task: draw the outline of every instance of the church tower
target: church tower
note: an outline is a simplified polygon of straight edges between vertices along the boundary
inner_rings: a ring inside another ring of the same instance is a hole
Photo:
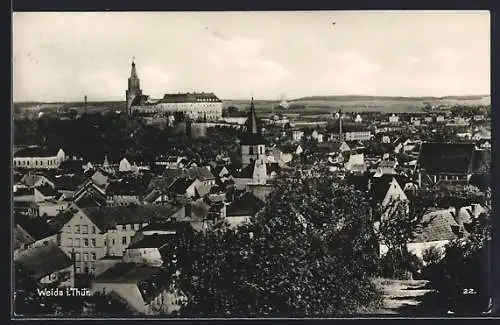
[[[142,91],[140,88],[140,81],[137,74],[135,63],[136,62],[132,61],[131,69],[131,73],[129,78],[128,81],[128,88],[126,91],[126,111],[128,115],[131,115],[132,111],[132,105],[136,97],[141,97],[142,95]]]
[[[250,110],[245,126],[246,130],[241,139],[241,154],[242,165],[246,166],[254,162],[259,158],[264,158],[266,153],[265,150],[265,143],[264,139],[261,134],[256,115],[254,106],[253,97],[252,98]]]

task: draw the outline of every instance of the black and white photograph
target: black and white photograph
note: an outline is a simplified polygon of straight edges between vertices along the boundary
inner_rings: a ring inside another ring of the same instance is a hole
[[[424,318],[489,317],[500,310],[491,283],[492,181],[490,11],[411,11],[375,11],[13,12],[12,17],[12,62],[11,243],[12,319],[125,319],[239,319]]]

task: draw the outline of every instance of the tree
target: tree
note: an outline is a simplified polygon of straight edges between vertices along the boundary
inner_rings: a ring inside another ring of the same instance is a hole
[[[224,227],[203,233],[196,234],[194,239],[182,247],[183,253],[187,258],[182,264],[181,281],[183,290],[189,297],[187,305],[181,310],[181,316],[224,317],[315,316],[327,316],[351,313],[377,299],[378,293],[370,280],[377,262],[373,246],[373,235],[368,217],[368,209],[359,196],[346,186],[332,187],[332,178],[326,177],[302,179],[288,177],[278,182],[276,190],[271,196],[269,202],[251,223],[234,229]]]
[[[415,262],[407,249],[407,244],[413,239],[420,228],[425,226],[422,221],[425,211],[424,207],[415,202],[412,203],[396,199],[391,201],[385,206],[380,206],[375,209],[375,231],[380,243],[386,246],[388,250],[382,266],[389,266],[389,274],[386,273],[387,276],[395,277],[400,276],[408,269],[414,269],[411,271],[416,271]]]

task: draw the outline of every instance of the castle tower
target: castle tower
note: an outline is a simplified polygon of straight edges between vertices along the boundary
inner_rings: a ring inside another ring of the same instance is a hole
[[[140,80],[138,77],[136,69],[135,63],[136,62],[132,61],[131,69],[131,73],[129,78],[128,81],[128,88],[126,91],[126,111],[128,115],[131,115],[132,111],[132,106],[135,98],[139,96],[142,96],[142,91],[140,88]]]
[[[265,142],[261,134],[260,129],[258,125],[258,120],[256,116],[254,104],[252,96],[251,106],[249,114],[247,120],[245,124],[245,132],[242,136],[241,141],[241,154],[242,165],[245,166],[250,164],[256,161],[260,157],[265,157]]]

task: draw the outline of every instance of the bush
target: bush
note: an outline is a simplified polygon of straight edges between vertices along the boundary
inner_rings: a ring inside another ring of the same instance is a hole
[[[437,264],[441,259],[442,258],[442,254],[440,250],[434,246],[425,249],[422,253],[422,259],[426,266]]]

